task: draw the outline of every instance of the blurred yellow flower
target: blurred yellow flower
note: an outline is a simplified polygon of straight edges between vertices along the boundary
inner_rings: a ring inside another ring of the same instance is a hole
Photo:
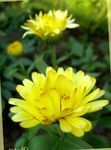
[[[11,43],[7,46],[7,53],[12,56],[16,56],[20,55],[23,51],[23,44],[19,41],[15,41]]]
[[[73,17],[71,16],[68,17],[68,12],[67,10],[63,11],[59,10],[54,11],[56,10],[51,11],[51,9],[48,13],[44,13],[44,15],[41,11],[38,16],[36,13],[34,20],[33,18],[32,20],[31,16],[30,19],[24,24],[25,25],[21,27],[26,30],[27,30],[25,34],[23,35],[26,36],[28,34],[34,34],[40,37],[40,38],[53,37],[58,35],[63,32],[66,28],[74,28],[79,26],[78,24],[74,23],[75,19],[70,19]]]
[[[73,73],[73,69],[69,67],[65,70],[62,68],[58,68],[57,73],[53,68],[49,67],[48,67],[46,71],[46,76],[42,74],[34,72],[32,74],[32,81],[25,79],[23,81],[23,85],[17,85],[16,89],[23,99],[14,98],[10,98],[9,103],[10,104],[14,105],[14,106],[10,108],[10,112],[15,113],[12,117],[13,122],[20,122],[20,126],[24,128],[29,128],[37,125],[38,124],[50,124],[57,121],[60,123],[60,127],[62,131],[66,132],[70,132],[75,135],[75,136],[80,137],[84,135],[84,132],[91,130],[92,126],[91,122],[81,116],[85,115],[87,113],[98,111],[108,104],[108,100],[97,100],[105,93],[104,90],[100,90],[99,88],[95,89],[92,93],[91,91],[95,84],[96,80],[96,79],[88,75],[84,75],[84,72],[80,71],[76,73]]]

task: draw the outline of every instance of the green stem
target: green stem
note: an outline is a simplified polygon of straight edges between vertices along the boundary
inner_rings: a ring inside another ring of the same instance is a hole
[[[58,65],[56,55],[56,51],[55,47],[51,47],[50,49],[51,55],[51,59],[52,65],[56,70],[58,67]]]

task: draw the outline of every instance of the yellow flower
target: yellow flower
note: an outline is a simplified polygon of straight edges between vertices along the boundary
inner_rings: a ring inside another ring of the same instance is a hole
[[[103,108],[104,106],[108,104],[108,100],[99,100],[99,96],[100,97],[105,93],[104,90],[101,90],[98,88],[92,92],[91,91],[95,84],[96,80],[96,79],[88,75],[84,75],[84,72],[80,71],[76,73],[73,73],[73,71],[70,67],[65,70],[62,69],[64,68],[58,68],[57,73],[53,68],[49,67],[48,67],[46,71],[46,76],[42,74],[34,72],[32,74],[32,81],[25,79],[23,81],[23,85],[17,85],[16,89],[23,99],[11,98],[10,97],[9,104],[15,105],[9,110],[13,113],[16,113],[12,116],[12,120],[15,122],[20,122],[20,126],[24,128],[29,128],[35,126],[39,124],[50,124],[57,121],[60,123],[60,127],[62,131],[66,132],[70,132],[76,136],[80,137],[84,135],[84,132],[91,130],[92,126],[90,121],[82,117],[87,113],[94,112],[99,110]]]
[[[7,46],[7,53],[12,56],[16,56],[20,55],[23,51],[23,46],[21,42],[19,41],[15,41],[11,43]]]
[[[71,16],[68,17],[68,13],[67,10],[65,11],[58,10],[54,11],[56,10],[51,11],[51,9],[48,13],[44,13],[44,15],[41,11],[38,16],[37,14],[36,14],[34,19],[33,20],[30,16],[30,19],[24,24],[25,25],[21,27],[26,30],[28,31],[23,35],[26,36],[28,34],[34,34],[42,38],[51,37],[57,36],[58,35],[63,32],[66,28],[74,28],[79,26],[78,24],[74,23],[75,19],[70,19],[73,17]]]

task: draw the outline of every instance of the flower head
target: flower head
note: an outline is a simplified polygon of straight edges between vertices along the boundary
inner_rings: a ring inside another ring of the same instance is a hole
[[[34,126],[38,124],[50,124],[57,121],[60,123],[60,127],[62,131],[66,132],[70,132],[76,136],[80,137],[84,135],[84,132],[91,130],[92,126],[90,121],[82,117],[87,113],[94,112],[99,110],[103,108],[104,106],[108,104],[108,100],[97,100],[105,93],[104,90],[101,90],[98,88],[92,92],[91,91],[95,84],[96,80],[92,77],[88,75],[85,75],[84,72],[80,71],[76,73],[73,73],[73,71],[70,67],[65,70],[62,69],[64,68],[58,68],[57,73],[53,68],[49,67],[48,67],[46,71],[46,76],[42,74],[34,72],[32,74],[32,81],[25,79],[23,81],[23,85],[17,85],[16,89],[23,99],[11,98],[9,101],[10,104],[15,105],[9,110],[16,115],[12,116],[12,120],[16,122],[20,122],[20,126],[25,128],[29,128]]]
[[[74,28],[79,26],[78,24],[74,23],[75,19],[70,19],[73,17],[69,16],[68,18],[68,12],[66,11],[56,10],[58,11],[53,10],[52,12],[51,9],[48,13],[44,13],[44,15],[41,11],[38,16],[37,14],[36,14],[34,19],[33,20],[30,16],[30,19],[24,24],[25,25],[21,27],[26,30],[27,30],[25,34],[23,35],[26,36],[28,34],[34,34],[40,37],[40,38],[53,37],[57,36],[58,35],[63,32],[66,28]]]
[[[7,53],[12,56],[16,56],[20,55],[23,51],[23,46],[21,42],[19,41],[15,41],[11,43],[7,46]]]

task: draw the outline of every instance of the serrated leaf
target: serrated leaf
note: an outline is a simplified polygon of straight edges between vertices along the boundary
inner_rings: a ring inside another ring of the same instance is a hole
[[[76,40],[72,38],[70,40],[70,45],[71,51],[72,51],[74,55],[81,57],[83,56],[84,48],[84,47],[81,43]]]
[[[85,51],[85,57],[87,60],[88,62],[91,58],[92,60],[93,55],[93,51],[92,44],[89,44],[86,50]]]

